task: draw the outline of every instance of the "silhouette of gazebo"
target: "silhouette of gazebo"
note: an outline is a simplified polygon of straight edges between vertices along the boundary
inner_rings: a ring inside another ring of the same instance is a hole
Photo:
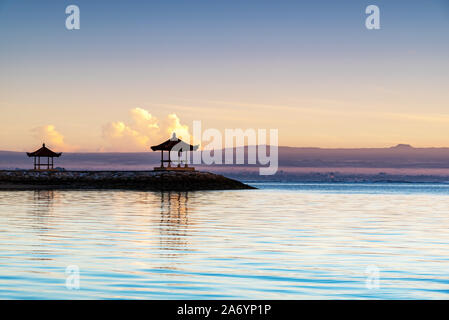
[[[176,133],[173,133],[172,137],[159,145],[153,146],[150,148],[154,151],[161,151],[161,166],[153,168],[156,171],[164,171],[168,170],[185,171],[193,171],[196,169],[193,167],[189,167],[187,163],[188,157],[188,151],[195,151],[198,149],[198,145],[194,146],[187,143],[176,137]],[[171,158],[171,152],[178,152],[178,162],[177,166],[172,166],[173,162]],[[168,160],[164,160],[164,151],[168,151]],[[183,160],[181,156],[183,151],[185,155],[184,160]],[[167,163],[167,166],[164,166],[164,163]],[[182,167],[183,161],[184,165]]]
[[[27,152],[28,157],[34,157],[34,170],[53,170],[54,161],[53,158],[56,157],[60,157],[62,153],[58,153],[54,152],[46,147],[44,142],[42,146],[40,149],[30,153]],[[41,158],[47,158],[47,162],[41,163]]]

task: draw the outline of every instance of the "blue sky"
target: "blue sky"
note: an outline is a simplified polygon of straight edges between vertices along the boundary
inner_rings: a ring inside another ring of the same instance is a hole
[[[299,146],[376,146],[407,142],[417,145],[443,145],[448,123],[440,121],[448,116],[449,54],[449,1],[438,0],[426,1],[193,1],[0,1],[0,105],[4,121],[0,137],[14,134],[16,140],[1,139],[0,149],[9,149],[29,143],[32,128],[51,124],[55,126],[66,139],[86,150],[102,144],[101,129],[107,123],[113,121],[128,121],[129,110],[139,107],[161,118],[173,112],[186,124],[202,119],[208,126],[221,129],[238,127],[279,128],[281,143]],[[81,30],[65,30],[65,6],[77,4],[81,12]],[[371,4],[379,5],[381,12],[381,30],[365,29],[365,7]],[[355,133],[362,130],[363,134],[356,139]],[[308,135],[297,131],[299,125]],[[348,123],[357,125],[348,130]]]

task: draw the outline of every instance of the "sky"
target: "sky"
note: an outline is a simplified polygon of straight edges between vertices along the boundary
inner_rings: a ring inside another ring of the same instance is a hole
[[[190,133],[193,121],[201,120],[203,129],[279,129],[279,146],[343,148],[384,147],[405,143],[418,147],[449,147],[449,0],[291,1],[282,0],[124,1],[73,0],[63,1],[0,0],[0,150],[31,151],[44,142],[58,151],[100,152],[105,151],[145,151],[168,138],[174,130],[182,137]],[[80,30],[67,30],[65,7],[73,4],[80,7]],[[365,26],[367,5],[377,5],[380,9],[380,30],[368,30]]]

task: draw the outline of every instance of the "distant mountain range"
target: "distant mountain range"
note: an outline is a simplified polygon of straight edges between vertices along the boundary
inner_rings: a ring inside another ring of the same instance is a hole
[[[417,148],[404,144],[389,148],[364,148],[342,149],[279,147],[279,169],[277,175],[270,177],[259,177],[258,172],[259,165],[195,165],[199,169],[221,173],[238,178],[256,179],[307,180],[305,177],[312,177],[308,180],[328,180],[336,181],[340,178],[346,181],[356,181],[374,176],[378,180],[388,180],[392,177],[399,181],[407,181],[408,177],[412,177],[415,182],[418,176],[425,181],[449,181],[449,148]],[[140,153],[63,153],[62,157],[55,160],[55,166],[73,170],[112,170],[150,170],[155,166],[159,166],[160,152],[142,152]],[[28,158],[25,153],[21,152],[0,151],[0,169],[32,168],[32,159]],[[247,155],[247,147],[244,147],[245,159]]]
[[[347,149],[298,148],[283,147],[279,148],[279,157],[281,166],[290,167],[346,167],[371,168],[449,168],[449,148],[414,148],[409,145],[402,144],[389,148],[371,148]]]

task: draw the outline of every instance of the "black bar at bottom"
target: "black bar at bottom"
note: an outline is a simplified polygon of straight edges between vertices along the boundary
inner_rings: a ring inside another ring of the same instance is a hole
[[[226,319],[234,320],[247,319],[309,319],[342,316],[349,318],[379,317],[381,319],[397,316],[402,319],[409,314],[418,317],[429,318],[433,315],[444,314],[449,306],[449,301],[323,301],[313,300],[309,301],[285,300],[160,300],[138,301],[120,300],[94,301],[0,301],[0,307],[3,313],[10,308],[16,318],[22,314],[31,312],[47,318],[52,316],[60,318],[65,315],[84,317],[85,315],[103,317],[107,315],[126,320],[138,316],[147,319]]]

